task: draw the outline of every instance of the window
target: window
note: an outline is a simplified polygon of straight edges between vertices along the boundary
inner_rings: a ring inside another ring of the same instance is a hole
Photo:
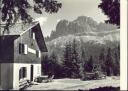
[[[27,44],[24,44],[20,43],[19,46],[19,54],[27,54],[28,52],[28,48]]]
[[[21,67],[19,71],[19,80],[24,78],[27,77],[27,72],[26,67]]]
[[[35,40],[35,33],[31,30],[30,31],[30,35],[29,33],[30,37],[31,38]]]
[[[41,58],[41,52],[37,50],[36,52],[36,56],[40,58]]]

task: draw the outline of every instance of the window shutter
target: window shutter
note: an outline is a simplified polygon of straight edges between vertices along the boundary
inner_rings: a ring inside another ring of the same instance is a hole
[[[35,40],[35,34],[31,29],[29,32],[30,39],[31,38]]]
[[[19,46],[19,54],[27,54],[28,52],[28,48],[27,44],[24,44],[20,43]]]
[[[36,54],[37,58],[39,54],[37,49]]]
[[[35,41],[35,34],[36,33],[32,32],[32,37]]]
[[[20,43],[19,46],[19,54],[25,53],[24,52],[24,44]]]
[[[19,47],[19,54],[23,53],[22,52],[22,44],[20,42]]]
[[[39,50],[39,58],[41,58],[41,52]]]
[[[41,58],[41,52],[37,50],[36,53],[37,57]]]
[[[28,48],[27,44],[24,44],[24,48],[23,46],[24,50],[23,48],[24,52],[22,53],[27,54],[28,52]]]

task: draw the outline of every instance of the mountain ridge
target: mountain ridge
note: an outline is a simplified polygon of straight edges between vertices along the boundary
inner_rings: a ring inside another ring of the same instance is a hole
[[[86,34],[92,32],[104,32],[117,30],[117,26],[115,25],[103,23],[98,23],[91,18],[89,17],[83,16],[79,16],[78,18],[72,21],[64,20],[59,21],[57,25],[56,26],[56,30],[51,33],[50,37],[46,37],[46,39],[45,37],[46,41],[50,41],[54,39],[62,36],[66,36],[70,34],[74,34],[72,35],[80,33],[82,34],[83,32],[83,34],[86,33]]]
[[[84,45],[85,48],[86,46],[87,54],[91,55],[92,54],[97,55],[98,52],[98,50],[102,50],[100,49],[109,47],[114,48],[114,47],[119,45],[120,39],[120,29],[118,29],[115,25],[99,23],[98,25],[98,23],[94,21],[90,18],[85,19],[85,20],[78,17],[75,21],[70,22],[66,20],[63,20],[59,22],[56,28],[57,30],[53,33],[52,38],[46,41],[47,48],[48,46],[49,53],[55,52],[59,55],[63,54],[63,51],[65,47],[66,43],[70,43],[75,39],[79,46]],[[82,25],[81,22],[84,25],[85,22],[89,22],[89,24],[85,24],[91,29],[86,31],[86,28],[84,31],[84,28],[79,26],[79,28],[76,23],[76,22]],[[67,28],[74,29],[76,30],[70,30]],[[97,29],[102,29],[98,31]],[[70,24],[70,27],[65,27],[68,26],[69,26]],[[75,23],[76,25],[75,27],[74,25]],[[93,23],[93,24],[90,23],[94,22]],[[59,32],[62,31],[64,32]],[[97,53],[93,53],[96,52],[97,52]],[[83,16],[82,18],[84,18]],[[71,23],[73,22],[73,24]],[[78,32],[77,30],[78,28]],[[68,32],[69,31],[71,32]]]
[[[64,45],[68,42],[73,41],[75,38],[77,41],[81,41],[81,40],[85,43],[90,41],[91,42],[102,44],[104,44],[105,45],[107,41],[114,42],[115,41],[119,42],[119,38],[120,40],[119,35],[120,31],[118,30],[114,31],[106,32],[106,33],[99,35],[101,34],[97,35],[99,34],[86,34],[88,35],[82,34],[83,35],[78,34],[72,35],[72,34],[65,36],[61,36],[46,43],[48,45],[53,45],[51,44],[55,45],[53,44],[57,45],[56,44],[60,45]]]

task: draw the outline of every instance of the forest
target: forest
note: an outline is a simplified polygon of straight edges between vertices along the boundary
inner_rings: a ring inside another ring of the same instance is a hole
[[[97,53],[93,53],[93,51],[89,54],[90,53],[86,53],[88,48],[86,44],[82,42],[76,41],[75,39],[71,42],[67,42],[64,47],[61,55],[59,52],[53,51],[50,53],[45,54],[42,58],[41,65],[42,63],[42,72],[44,75],[48,75],[50,74],[55,75],[55,78],[81,78],[81,79],[86,77],[86,73],[90,73],[95,72],[97,71],[102,73],[107,76],[119,76],[120,74],[120,47],[121,46],[117,45],[113,47],[108,47],[110,46],[105,47],[101,47],[99,48]],[[94,48],[90,49],[93,50],[94,50]],[[95,54],[97,55],[92,55]]]

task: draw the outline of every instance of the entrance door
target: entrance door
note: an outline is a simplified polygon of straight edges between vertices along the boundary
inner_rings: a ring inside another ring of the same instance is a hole
[[[30,80],[33,81],[33,76],[34,72],[33,71],[34,67],[35,66],[31,65],[31,69],[30,76]]]

